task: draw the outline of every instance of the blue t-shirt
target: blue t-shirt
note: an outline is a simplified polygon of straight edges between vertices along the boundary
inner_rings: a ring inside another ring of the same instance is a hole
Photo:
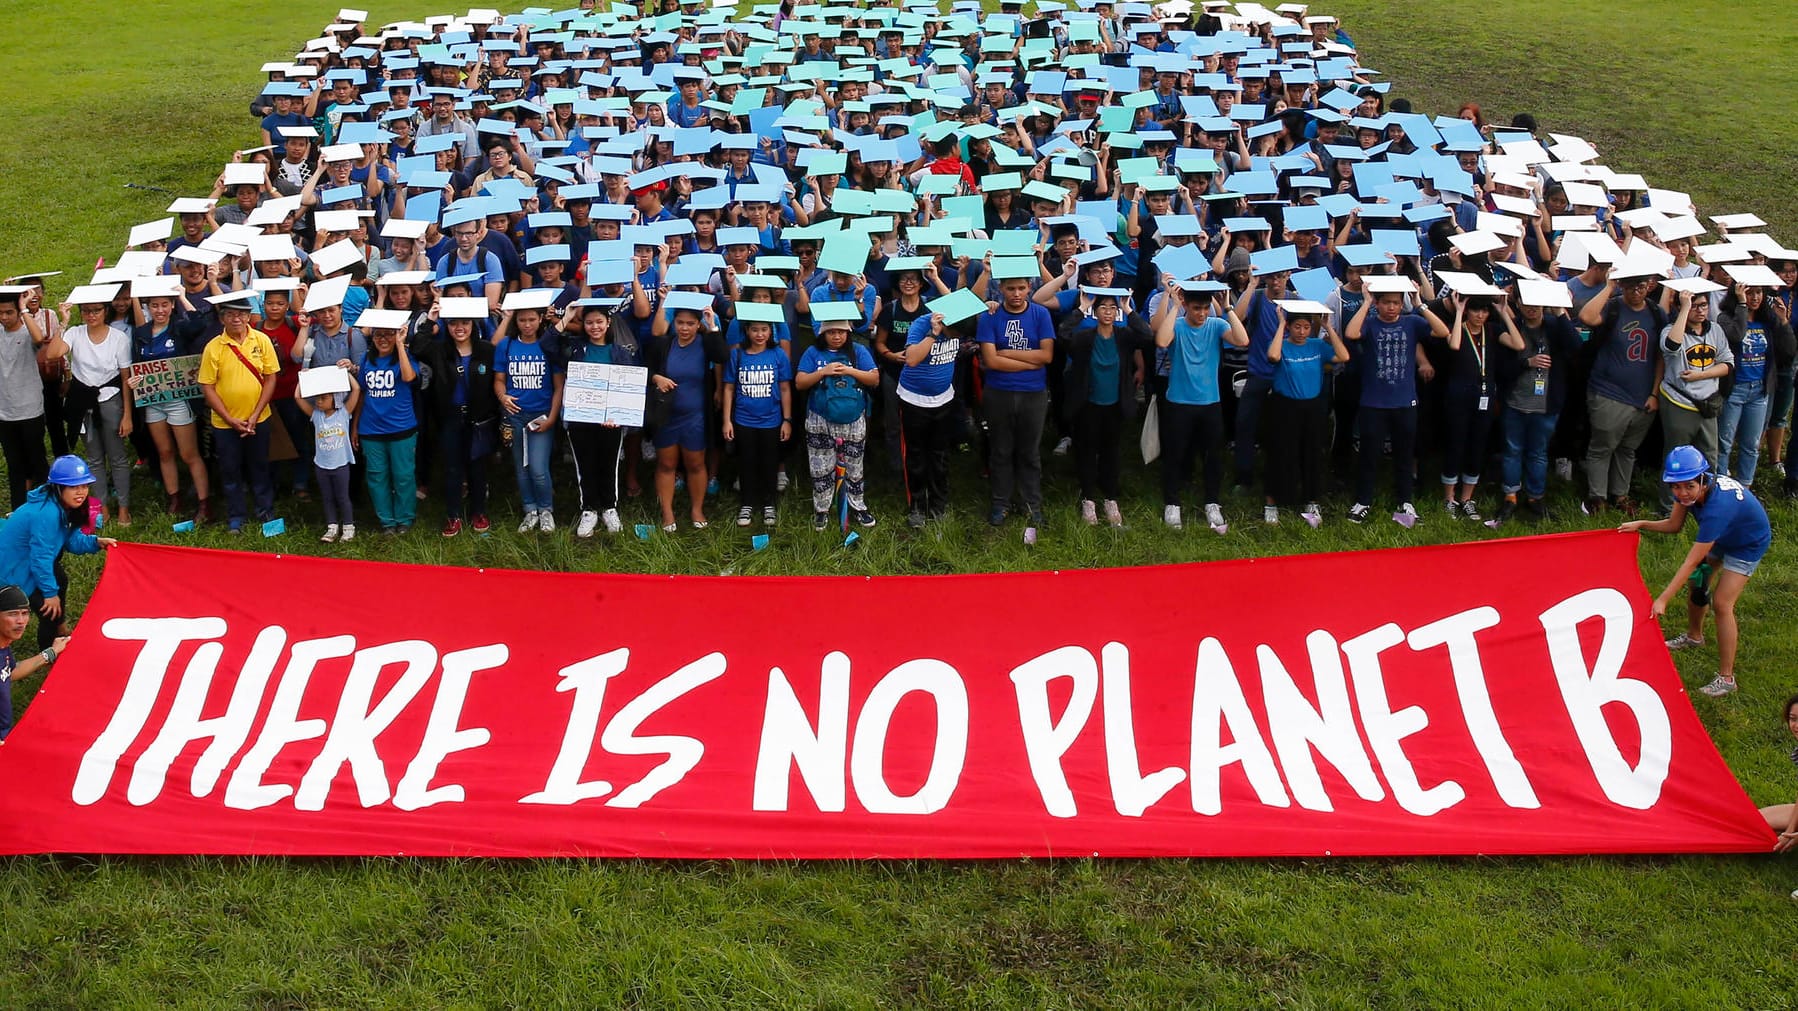
[[[1247,369],[1252,376],[1271,380],[1275,371],[1273,363],[1267,358],[1267,351],[1279,326],[1278,308],[1264,291],[1257,291],[1242,318],[1251,340],[1246,350]]]
[[[901,400],[922,407],[938,407],[954,400],[953,382],[956,359],[960,353],[961,339],[945,332],[938,337],[925,359],[917,365],[906,364],[901,370],[898,381],[898,395]],[[906,347],[918,344],[931,335],[930,327],[925,325],[911,325],[906,335]]]
[[[1771,535],[1769,520],[1764,508],[1752,492],[1730,477],[1718,475],[1703,502],[1694,505],[1690,510],[1698,519],[1697,542],[1713,542],[1715,554],[1752,562],[1760,560],[1770,547]]]
[[[457,277],[479,273],[484,274],[481,284],[504,284],[506,279],[500,257],[477,245],[470,262],[462,263],[453,248],[438,259],[433,267],[438,278]],[[478,296],[485,293],[478,289],[472,293]]]
[[[703,341],[697,338],[684,347],[676,340],[670,342],[664,374],[676,383],[671,412],[672,416],[685,417],[702,414],[705,408],[706,398],[705,382],[707,365]]]
[[[1766,369],[1767,337],[1765,327],[1757,322],[1749,322],[1742,338],[1740,349],[1735,356],[1735,379],[1737,387],[1756,387],[1764,384]]]
[[[322,470],[336,470],[350,465],[354,461],[349,440],[350,416],[340,403],[330,414],[316,409],[310,417],[314,431],[314,466]]]
[[[814,345],[807,348],[800,358],[796,373],[816,372],[832,362],[844,362],[857,371],[873,370],[876,366],[871,351],[864,345],[851,342],[839,351],[824,350]],[[836,380],[826,379],[813,387],[808,397],[808,412],[822,415],[824,384]]]
[[[1054,331],[1051,316],[1045,307],[1032,303],[1020,314],[1013,314],[1001,308],[995,313],[979,315],[976,338],[979,344],[992,344],[999,349],[1036,351],[1046,341],[1053,341]],[[1046,367],[1039,366],[1022,371],[1001,371],[990,368],[985,374],[986,388],[1021,392],[1033,392],[1046,390]]]
[[[1312,337],[1301,344],[1283,340],[1281,360],[1277,363],[1273,380],[1273,389],[1280,396],[1294,400],[1310,400],[1321,395],[1325,362],[1334,358],[1334,353],[1326,339]]]
[[[1416,348],[1430,333],[1430,322],[1417,314],[1404,314],[1392,323],[1382,322],[1371,309],[1363,324],[1362,390],[1361,407],[1389,409],[1414,407],[1416,403]]]
[[[1654,391],[1655,365],[1659,358],[1654,339],[1665,327],[1666,320],[1653,303],[1648,303],[1640,310],[1629,309],[1618,295],[1607,309],[1607,314],[1615,313],[1616,321],[1611,337],[1598,349],[1589,379],[1589,390],[1607,399],[1640,409]]]
[[[1120,383],[1120,362],[1118,346],[1115,336],[1110,338],[1095,334],[1089,367],[1087,401],[1096,406],[1113,406],[1118,402]]]
[[[1219,403],[1218,371],[1224,337],[1229,330],[1228,322],[1216,316],[1211,316],[1195,328],[1183,316],[1174,322],[1174,339],[1169,348],[1169,383],[1167,395],[1170,402],[1186,405],[1206,405]]]
[[[495,349],[494,371],[505,375],[505,391],[517,401],[522,416],[528,420],[547,413],[553,400],[553,375],[562,371],[561,363],[550,360],[541,341],[527,342],[511,337],[502,340]]]
[[[417,422],[411,385],[401,379],[396,356],[378,357],[371,354],[362,361],[360,377],[363,395],[358,426],[360,434],[368,436],[399,435],[416,429]]]
[[[783,419],[779,383],[792,381],[793,371],[790,357],[776,346],[769,346],[757,354],[739,348],[732,351],[724,373],[724,382],[736,386],[731,420],[733,424],[749,428],[763,429],[778,428]]]

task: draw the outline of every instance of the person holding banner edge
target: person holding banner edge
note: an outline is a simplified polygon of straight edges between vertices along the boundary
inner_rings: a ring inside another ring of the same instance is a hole
[[[37,654],[22,660],[17,659],[12,652],[12,646],[23,638],[31,617],[32,609],[27,594],[17,585],[0,586],[0,741],[4,741],[12,728],[14,717],[11,701],[11,683],[48,671],[69,643],[69,636],[59,636]]]
[[[25,503],[0,524],[0,583],[21,587],[39,618],[38,645],[43,648],[68,633],[64,599],[68,594],[68,578],[61,563],[62,553],[90,554],[116,545],[116,540],[83,532],[81,528],[87,519],[87,500],[94,477],[87,463],[78,456],[64,455],[51,463],[47,481],[30,492]]]
[[[1771,531],[1766,511],[1751,491],[1730,477],[1712,474],[1708,459],[1695,446],[1677,446],[1667,454],[1663,476],[1674,502],[1670,516],[1656,521],[1627,521],[1617,528],[1622,532],[1646,531],[1675,534],[1683,527],[1688,511],[1699,519],[1697,538],[1686,558],[1652,607],[1655,617],[1662,617],[1679,587],[1690,583],[1687,631],[1666,641],[1670,651],[1703,645],[1702,628],[1706,608],[1714,604],[1719,648],[1719,674],[1700,689],[1706,696],[1721,697],[1737,691],[1735,667],[1739,636],[1734,606],[1771,545]],[[1711,572],[1717,574],[1714,590],[1709,585]]]

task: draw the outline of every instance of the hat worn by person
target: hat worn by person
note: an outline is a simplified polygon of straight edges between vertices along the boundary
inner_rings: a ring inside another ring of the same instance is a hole
[[[1252,269],[1250,253],[1238,247],[1229,254],[1226,263],[1225,274]]]
[[[95,479],[86,461],[80,457],[72,455],[65,455],[55,459],[50,466],[47,483],[64,487],[90,485],[94,483]]]
[[[10,585],[0,586],[0,613],[30,609],[28,596],[18,585]]]

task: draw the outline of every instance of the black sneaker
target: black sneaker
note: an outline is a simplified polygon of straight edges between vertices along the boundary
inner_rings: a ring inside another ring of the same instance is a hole
[[[1535,521],[1541,521],[1547,518],[1548,513],[1544,501],[1539,498],[1530,498],[1523,501],[1523,510],[1526,516]]]
[[[824,531],[829,526],[829,514],[826,512],[815,512],[812,524],[815,531]]]
[[[877,525],[877,520],[873,513],[865,508],[854,512],[854,517],[857,523],[865,528],[870,528]]]
[[[1516,500],[1506,499],[1501,502],[1494,515],[1493,520],[1494,525],[1502,525],[1513,517],[1518,508]]]
[[[924,512],[917,510],[913,510],[908,514],[907,523],[910,528],[915,529],[922,529],[926,524],[926,517]]]
[[[1371,517],[1371,507],[1365,504],[1357,503],[1352,506],[1348,512],[1347,517],[1352,523],[1359,524],[1363,524]]]
[[[1588,516],[1600,516],[1605,508],[1604,500],[1597,496],[1589,496],[1583,500],[1581,507],[1582,513]]]

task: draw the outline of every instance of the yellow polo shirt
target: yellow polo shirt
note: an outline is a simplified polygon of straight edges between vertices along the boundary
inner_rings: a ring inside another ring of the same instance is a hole
[[[264,378],[279,373],[281,367],[276,350],[271,340],[262,332],[251,329],[240,342],[234,340],[224,333],[210,340],[202,354],[198,374],[198,383],[214,386],[227,409],[234,416],[243,417],[254,408],[261,395]],[[212,427],[225,430],[230,427],[221,416],[213,414]],[[252,372],[232,349],[232,345],[260,371]],[[267,420],[272,412],[266,405],[255,421],[259,424]]]

